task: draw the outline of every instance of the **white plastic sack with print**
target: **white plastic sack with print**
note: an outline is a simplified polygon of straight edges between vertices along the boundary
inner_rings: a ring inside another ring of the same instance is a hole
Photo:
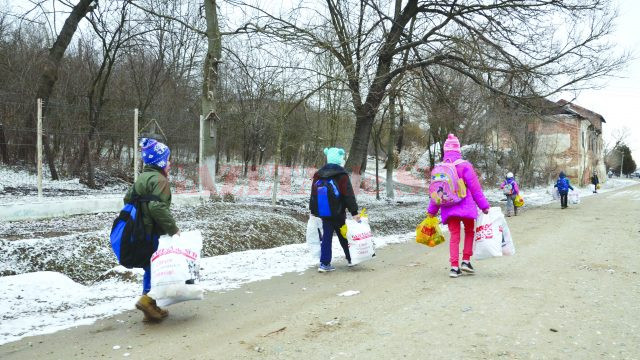
[[[375,256],[375,246],[370,226],[368,221],[368,217],[361,217],[361,222],[357,222],[351,219],[346,220],[346,237],[348,241],[349,251],[351,262],[354,265],[369,260]]]
[[[578,191],[570,191],[568,195],[568,201],[572,204],[580,204],[580,197]]]
[[[552,187],[551,190],[551,192],[553,200],[558,200],[560,199],[560,195],[558,189],[556,187]]]
[[[151,256],[151,289],[148,295],[155,299],[160,307],[188,300],[201,300],[203,296],[203,290],[199,282],[200,257],[202,246],[202,235],[199,231],[182,232],[180,236],[175,235],[171,237],[167,235],[160,237],[158,250]]]
[[[499,207],[491,207],[488,214],[481,213],[476,221],[476,224],[473,249],[474,259],[479,260],[488,258],[501,256],[503,255],[502,246],[503,225],[505,222],[503,213]]]
[[[307,224],[306,240],[311,256],[316,259],[320,259],[321,249],[321,241],[323,229],[322,222],[321,218],[311,215]]]

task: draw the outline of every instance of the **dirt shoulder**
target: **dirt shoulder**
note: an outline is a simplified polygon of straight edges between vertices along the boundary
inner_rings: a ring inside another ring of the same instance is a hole
[[[140,313],[132,311],[83,326],[43,336],[32,337],[0,346],[0,359],[89,359],[122,358],[141,359],[291,359],[373,358],[446,359],[542,358],[561,359],[640,358],[640,278],[637,259],[640,248],[640,184],[625,189],[584,199],[582,204],[563,210],[556,204],[529,211],[508,221],[518,250],[515,256],[474,262],[478,274],[455,279],[448,279],[448,246],[443,244],[433,250],[414,243],[394,245],[381,249],[376,260],[351,269],[337,262],[338,270],[329,274],[319,274],[312,269],[250,284],[226,293],[208,293],[204,301],[171,306],[171,316],[161,324],[150,325],[142,322]],[[348,290],[358,290],[359,294],[347,298],[336,295]]]

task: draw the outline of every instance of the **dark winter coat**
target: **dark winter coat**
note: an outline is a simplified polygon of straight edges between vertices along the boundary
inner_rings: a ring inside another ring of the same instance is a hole
[[[554,187],[558,188],[559,193],[561,194],[565,194],[567,193],[569,189],[574,190],[574,188],[570,185],[570,181],[569,180],[564,173],[565,172],[560,172],[559,177]]]
[[[342,207],[340,213],[343,218],[346,210],[348,210],[354,216],[358,214],[358,207],[350,179],[345,169],[339,165],[333,164],[327,164],[317,171],[313,176],[312,184],[314,184],[320,179],[333,179],[337,185],[340,196]],[[316,207],[313,200],[315,197],[317,200],[317,190],[315,186],[312,186],[311,199],[310,197],[309,209],[314,216],[318,216]]]
[[[133,188],[139,196],[150,195],[154,195],[160,198],[160,201],[152,201],[142,204],[143,220],[145,227],[145,232],[148,234],[163,235],[168,234],[172,236],[178,231],[175,220],[170,211],[171,199],[171,194],[169,182],[162,169],[155,166],[145,165],[142,172],[132,187],[125,196],[124,203],[127,204],[131,200]]]
[[[599,179],[597,175],[595,174],[594,174],[591,179],[591,183],[594,185],[598,185],[599,183]]]

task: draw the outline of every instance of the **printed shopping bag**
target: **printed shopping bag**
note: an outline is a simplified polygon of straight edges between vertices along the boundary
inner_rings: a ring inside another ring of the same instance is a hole
[[[517,194],[514,200],[514,204],[516,207],[520,207],[524,206],[525,203],[523,197],[522,198],[521,194]]]
[[[416,227],[416,242],[426,245],[430,247],[434,247],[444,242],[445,240],[444,236],[443,236],[439,226],[439,221],[437,217],[428,216]]]
[[[156,300],[158,305],[163,306],[190,300],[201,300],[203,296],[203,289],[199,283],[200,257],[202,246],[202,236],[200,231],[188,231],[172,237],[166,235],[159,238],[159,245],[157,251],[151,256],[151,290],[148,295]]]
[[[481,213],[476,221],[476,224],[474,240],[474,247],[473,251],[475,259],[480,260],[492,257],[502,256],[502,235],[504,220],[504,215],[499,207],[492,207],[488,214]]]
[[[322,220],[321,218],[311,215],[307,224],[306,240],[310,253],[313,257],[319,259],[321,252],[321,241],[323,229]]]
[[[552,187],[554,188],[551,188],[551,192],[553,200],[557,200],[556,201],[560,199],[560,195],[558,189],[556,187]]]
[[[351,263],[354,265],[370,259],[375,256],[375,247],[371,230],[369,223],[369,219],[365,209],[363,209],[360,214],[360,222],[357,222],[351,219],[347,219],[344,226],[340,228],[341,233],[348,241],[349,251],[351,258]]]

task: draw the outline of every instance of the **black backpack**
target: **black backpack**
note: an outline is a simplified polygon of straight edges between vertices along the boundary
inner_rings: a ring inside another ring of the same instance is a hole
[[[337,217],[342,211],[342,204],[338,187],[333,178],[321,178],[314,183],[313,185],[316,195],[312,196],[311,201],[311,209],[315,216],[323,218],[328,218]]]
[[[147,203],[151,201],[160,201],[160,197],[153,195],[149,195],[141,196],[136,194],[134,189],[131,201],[124,206],[118,217],[114,220],[110,236],[111,246],[120,264],[128,268],[144,268],[150,266],[150,258],[155,250],[153,234],[146,234],[142,213],[143,210],[142,203]]]

